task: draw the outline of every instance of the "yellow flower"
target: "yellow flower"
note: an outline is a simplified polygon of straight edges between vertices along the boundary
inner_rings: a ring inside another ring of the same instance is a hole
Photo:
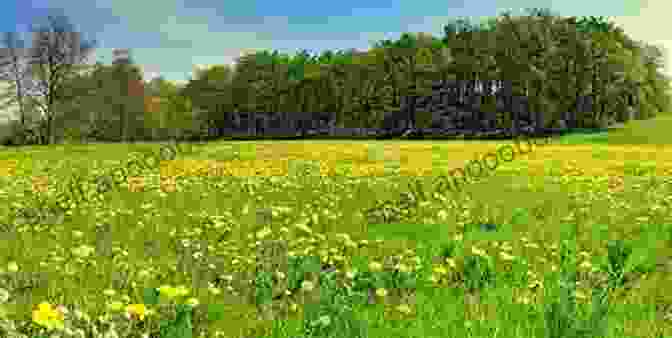
[[[95,250],[96,249],[92,247],[87,245],[82,245],[78,247],[71,249],[71,251],[75,256],[82,257],[86,257],[92,254]]]
[[[180,296],[185,296],[189,294],[189,289],[182,285],[181,285],[177,287],[177,295]]]
[[[405,314],[409,314],[411,311],[410,307],[406,304],[401,304],[396,307],[397,311],[401,312]]]
[[[147,309],[144,304],[131,304],[126,307],[127,315],[128,318],[139,318],[140,320],[144,320],[145,316],[147,313]]]
[[[164,285],[160,287],[159,286],[158,290],[161,295],[163,295],[169,299],[173,299],[173,298],[177,297],[178,293],[177,289],[169,285]]]
[[[63,313],[53,308],[48,302],[43,302],[38,305],[38,309],[33,311],[32,318],[34,322],[50,330],[53,329],[57,329],[61,330],[65,327],[63,321],[64,317]]]
[[[534,243],[526,243],[525,246],[529,248],[533,248],[537,249],[540,247],[536,244]]]
[[[478,248],[474,247],[472,247],[472,253],[476,254],[477,255],[482,256],[482,257],[486,255],[485,251],[482,250]]]
[[[378,288],[376,291],[376,295],[378,295],[380,297],[385,297],[387,294],[387,290],[383,288]]]
[[[592,264],[588,261],[584,261],[580,264],[580,268],[586,269],[590,269],[592,266]]]
[[[18,264],[16,262],[12,261],[13,262],[9,262],[7,266],[7,270],[10,272],[17,272],[19,269]]]
[[[6,289],[0,288],[0,303],[4,303],[8,301],[10,297],[10,294]]]
[[[500,255],[500,257],[504,260],[511,261],[515,259],[515,257],[505,252],[501,252]]]
[[[369,264],[369,269],[374,272],[381,271],[382,269],[382,264],[379,263],[374,261]]]
[[[302,289],[306,291],[310,291],[313,290],[314,286],[314,284],[312,282],[308,281],[303,281],[301,285]]]
[[[187,299],[185,303],[193,307],[197,306],[199,303],[198,299],[193,297]]]
[[[444,267],[440,266],[436,267],[434,267],[433,271],[438,274],[446,274],[447,272],[447,271]]]
[[[410,269],[407,265],[403,264],[398,264],[397,267],[400,272],[404,272],[405,273],[410,271]]]

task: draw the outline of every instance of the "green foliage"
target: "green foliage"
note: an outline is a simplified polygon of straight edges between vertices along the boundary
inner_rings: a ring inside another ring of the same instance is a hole
[[[417,112],[416,113],[416,126],[419,128],[428,128],[431,126],[432,118],[432,113],[427,111],[419,111]]]
[[[193,335],[192,322],[191,318],[192,312],[191,306],[183,304],[178,304],[176,310],[177,312],[175,320],[161,320],[160,325],[159,336],[162,338],[191,338]]]
[[[50,110],[65,112],[55,115],[54,124],[41,126],[46,137],[55,127],[67,140],[74,129],[79,129],[81,136],[108,139],[135,137],[183,138],[189,135],[203,135],[206,128],[227,128],[234,124],[233,114],[243,112],[335,112],[338,117],[337,125],[378,126],[384,113],[397,109],[402,96],[428,95],[430,81],[440,79],[474,80],[497,79],[516,82],[513,89],[517,93],[526,92],[541,127],[564,111],[573,110],[577,97],[584,95],[594,96],[593,110],[581,117],[580,125],[592,127],[604,125],[606,120],[627,119],[626,109],[633,104],[644,120],[653,117],[659,112],[671,109],[670,82],[661,71],[664,61],[660,49],[635,41],[604,17],[562,17],[545,8],[532,8],[523,16],[512,16],[509,11],[477,23],[464,18],[453,19],[444,26],[442,38],[428,34],[404,32],[397,38],[374,42],[370,50],[325,50],[317,54],[304,49],[292,55],[274,50],[261,50],[239,57],[235,66],[219,65],[198,71],[185,87],[181,87],[160,78],[144,84],[146,94],[161,97],[160,114],[133,115],[142,102],[120,102],[124,82],[141,78],[139,69],[132,64],[94,65],[89,73],[78,74],[75,70],[88,68],[83,65],[74,65],[54,94],[58,99]],[[426,126],[424,118],[408,111],[412,125]],[[494,112],[495,102],[491,100],[484,104],[483,111]],[[26,106],[45,104],[39,100],[26,100]],[[28,73],[38,77],[39,67],[33,66]],[[512,126],[507,116],[500,126]]]
[[[495,282],[494,267],[492,261],[483,257],[475,255],[466,255],[464,263],[464,287],[470,291],[483,289],[485,287],[491,285]]]

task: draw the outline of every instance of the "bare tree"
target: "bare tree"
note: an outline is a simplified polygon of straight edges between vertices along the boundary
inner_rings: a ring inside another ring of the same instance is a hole
[[[1,42],[5,47],[0,50],[0,80],[10,82],[10,87],[8,92],[3,98],[9,98],[7,105],[17,104],[19,109],[21,127],[25,127],[26,118],[25,105],[24,107],[25,85],[27,72],[27,68],[25,62],[25,58],[26,50],[24,46],[24,41],[19,38],[17,32],[5,32],[2,36]]]
[[[95,41],[82,41],[80,33],[75,31],[65,15],[49,15],[45,23],[34,28],[33,35],[33,43],[28,54],[32,75],[34,79],[35,91],[34,96],[42,115],[42,131],[41,140],[43,144],[54,143],[54,133],[53,126],[58,104],[73,98],[73,93],[68,92],[67,80],[85,60],[93,50]]]

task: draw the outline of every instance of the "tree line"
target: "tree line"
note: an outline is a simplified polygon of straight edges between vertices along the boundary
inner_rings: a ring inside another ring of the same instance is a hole
[[[466,95],[480,89],[482,112],[495,112],[495,90],[505,93],[505,97],[526,96],[538,126],[561,119],[566,112],[574,112],[573,127],[598,127],[614,121],[625,122],[632,118],[647,119],[671,110],[670,79],[663,73],[664,55],[660,48],[630,38],[622,29],[603,17],[561,17],[546,9],[528,9],[526,15],[513,16],[508,11],[477,24],[459,17],[445,24],[442,38],[423,33],[404,33],[396,40],[377,41],[368,51],[347,50],[325,51],[315,55],[305,49],[293,55],[265,49],[240,56],[234,65],[218,65],[197,71],[185,85],[180,86],[161,78],[145,82],[127,50],[111,64],[84,65],[83,61],[93,49],[94,43],[81,41],[80,34],[72,31],[65,17],[51,17],[33,33],[33,46],[24,49],[16,34],[6,33],[0,70],[11,89],[6,96],[12,104],[18,103],[21,117],[15,129],[43,144],[71,138],[119,141],[178,138],[221,137],[239,113],[293,112],[298,113],[333,112],[340,127],[379,127],[387,113],[401,110],[411,129],[418,124],[413,102],[418,97],[430,94],[432,82],[453,80],[465,84],[460,90]],[[514,131],[518,127],[519,118],[513,109],[504,116]],[[592,98],[591,110],[585,112],[577,108],[584,97]]]

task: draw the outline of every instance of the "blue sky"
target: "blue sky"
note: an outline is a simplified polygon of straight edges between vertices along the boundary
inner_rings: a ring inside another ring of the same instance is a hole
[[[613,17],[633,37],[672,48],[672,30],[663,31],[658,27],[669,20],[667,16],[672,8],[672,0],[639,1],[631,0],[565,0],[561,1],[523,0],[496,1],[492,0],[359,0],[321,1],[188,0],[4,0],[0,14],[0,26],[3,31],[27,31],[29,24],[52,9],[62,10],[85,36],[97,39],[98,46],[92,60],[110,63],[113,48],[131,48],[134,60],[142,67],[146,80],[161,74],[169,80],[182,81],[190,78],[194,65],[228,64],[244,50],[257,49],[276,49],[292,53],[303,48],[316,52],[326,49],[369,48],[374,41],[397,38],[402,32],[428,32],[440,37],[443,25],[451,18],[463,16],[475,18],[493,16],[508,8],[519,13],[526,7],[548,7],[562,15],[601,15]]]

